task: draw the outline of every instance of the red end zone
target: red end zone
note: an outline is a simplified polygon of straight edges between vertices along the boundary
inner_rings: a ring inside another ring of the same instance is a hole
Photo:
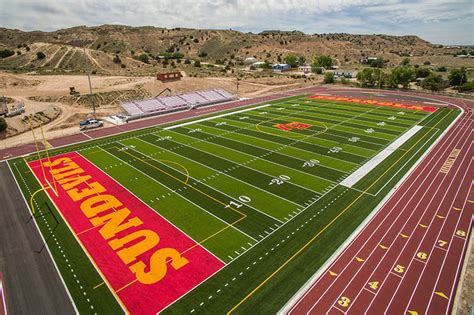
[[[80,243],[124,308],[132,314],[155,314],[189,291],[208,277],[223,267],[223,263],[167,221],[153,210],[90,162],[76,152],[51,157],[50,164],[47,159],[43,160],[47,180],[52,183],[55,177],[58,196],[50,189],[46,189],[49,196]],[[47,186],[39,160],[28,164],[43,186]]]
[[[325,100],[330,100],[344,102],[348,102],[366,104],[370,104],[380,106],[384,106],[400,108],[412,110],[417,110],[431,112],[435,112],[438,108],[430,106],[425,106],[405,104],[399,103],[389,102],[385,102],[373,100],[367,100],[352,98],[340,97],[320,95],[311,95],[313,96],[308,96],[309,98]]]

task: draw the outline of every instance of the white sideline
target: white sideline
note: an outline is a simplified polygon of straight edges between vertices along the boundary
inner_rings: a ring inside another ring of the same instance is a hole
[[[366,163],[359,168],[349,176],[343,180],[340,184],[350,188],[354,185],[361,179],[365,176],[373,169],[385,160],[385,159],[406,142],[423,127],[418,125],[415,125],[398,138],[383,150],[376,155]]]
[[[259,106],[245,109],[237,111],[233,111],[231,112],[218,115],[200,119],[187,122],[180,124],[167,127],[163,128],[165,130],[173,129],[176,128],[205,121],[217,118],[219,118],[235,114],[249,111],[265,107],[271,106],[271,104],[266,104]]]

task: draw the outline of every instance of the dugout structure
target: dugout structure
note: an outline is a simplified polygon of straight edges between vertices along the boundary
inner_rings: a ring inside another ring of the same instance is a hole
[[[177,71],[173,72],[161,73],[157,74],[157,80],[161,81],[162,82],[176,81],[181,79],[182,75],[181,74],[179,71]]]

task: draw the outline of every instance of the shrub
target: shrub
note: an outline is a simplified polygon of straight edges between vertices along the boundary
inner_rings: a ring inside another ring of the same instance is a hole
[[[117,55],[115,55],[114,59],[113,57],[113,62],[117,64],[121,64],[121,60],[119,56]]]
[[[194,66],[197,67],[201,67],[201,64],[199,60],[197,60],[194,62]]]
[[[7,124],[6,120],[2,117],[0,117],[0,131],[3,131],[7,129]]]
[[[424,64],[426,66],[431,65],[431,62],[429,61],[425,61]]]
[[[191,60],[187,59],[184,61],[184,64],[191,64]]]
[[[330,84],[334,83],[335,79],[334,78],[334,73],[332,72],[326,72],[324,76],[324,78],[323,82],[326,84]]]
[[[459,87],[459,91],[464,92],[474,92],[474,81],[469,81],[471,82],[466,82]]]
[[[436,71],[441,72],[447,72],[447,68],[444,66],[440,66],[442,67],[438,67],[436,70]]]
[[[45,58],[46,57],[44,53],[42,52],[37,52],[36,56],[37,54],[37,59],[40,60]]]
[[[138,58],[138,60],[142,62],[147,64],[149,63],[149,59],[147,54],[141,54]]]
[[[3,49],[5,50],[0,50],[0,58],[6,58],[11,56],[15,54],[14,51],[9,50],[7,49]]]

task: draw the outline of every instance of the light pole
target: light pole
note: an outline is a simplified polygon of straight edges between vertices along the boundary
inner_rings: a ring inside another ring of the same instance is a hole
[[[96,119],[95,101],[95,100],[93,97],[91,81],[89,73],[88,74],[86,69],[87,78],[88,76],[89,92],[90,90],[89,96],[92,102],[93,112],[93,118]],[[83,51],[85,59],[86,57],[86,63],[88,60],[85,49],[85,43],[84,41]]]

